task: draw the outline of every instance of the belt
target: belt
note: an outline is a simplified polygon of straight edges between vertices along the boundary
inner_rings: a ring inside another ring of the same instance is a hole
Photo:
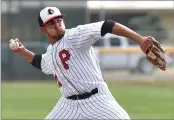
[[[92,92],[86,92],[81,94],[75,95],[73,95],[66,98],[70,99],[75,100],[80,100],[88,98],[93,95],[97,93],[98,93],[98,89],[96,88],[92,90],[90,91]]]

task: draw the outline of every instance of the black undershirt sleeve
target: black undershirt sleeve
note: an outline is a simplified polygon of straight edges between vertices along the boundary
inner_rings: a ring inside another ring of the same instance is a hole
[[[33,59],[31,63],[33,66],[41,70],[41,63],[42,55],[38,54],[36,54]]]
[[[112,30],[115,23],[115,21],[110,20],[106,20],[103,24],[101,30],[101,36],[103,36],[108,33],[112,33]]]

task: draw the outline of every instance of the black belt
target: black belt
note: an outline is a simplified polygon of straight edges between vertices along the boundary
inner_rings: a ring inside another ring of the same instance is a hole
[[[66,98],[70,99],[75,100],[80,100],[88,98],[92,95],[93,95],[97,93],[98,93],[98,89],[96,88],[94,89],[90,91],[92,92],[87,92],[77,95],[73,95]]]

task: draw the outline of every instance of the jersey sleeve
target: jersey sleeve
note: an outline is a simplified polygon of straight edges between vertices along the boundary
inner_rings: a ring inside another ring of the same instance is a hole
[[[67,39],[69,44],[70,44],[75,48],[81,50],[85,50],[87,49],[95,43],[101,36],[101,29],[104,22],[105,21],[99,21],[101,22],[89,23],[91,24],[80,25],[74,28],[70,29],[67,35]]]
[[[48,46],[47,51],[45,54],[42,54],[41,65],[41,69],[43,73],[48,74],[53,74],[52,67],[51,69],[52,65],[51,66],[52,63],[51,50],[52,49],[51,46],[52,45]]]

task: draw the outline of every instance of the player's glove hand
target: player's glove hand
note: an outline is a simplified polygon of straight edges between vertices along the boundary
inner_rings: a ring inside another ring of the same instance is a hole
[[[166,70],[166,66],[167,62],[166,63],[165,53],[160,44],[157,40],[154,40],[156,39],[150,36],[149,36],[147,37],[146,37],[144,42],[143,43],[140,47],[141,49],[146,55],[147,60],[154,65],[158,67],[162,70],[164,71]]]

